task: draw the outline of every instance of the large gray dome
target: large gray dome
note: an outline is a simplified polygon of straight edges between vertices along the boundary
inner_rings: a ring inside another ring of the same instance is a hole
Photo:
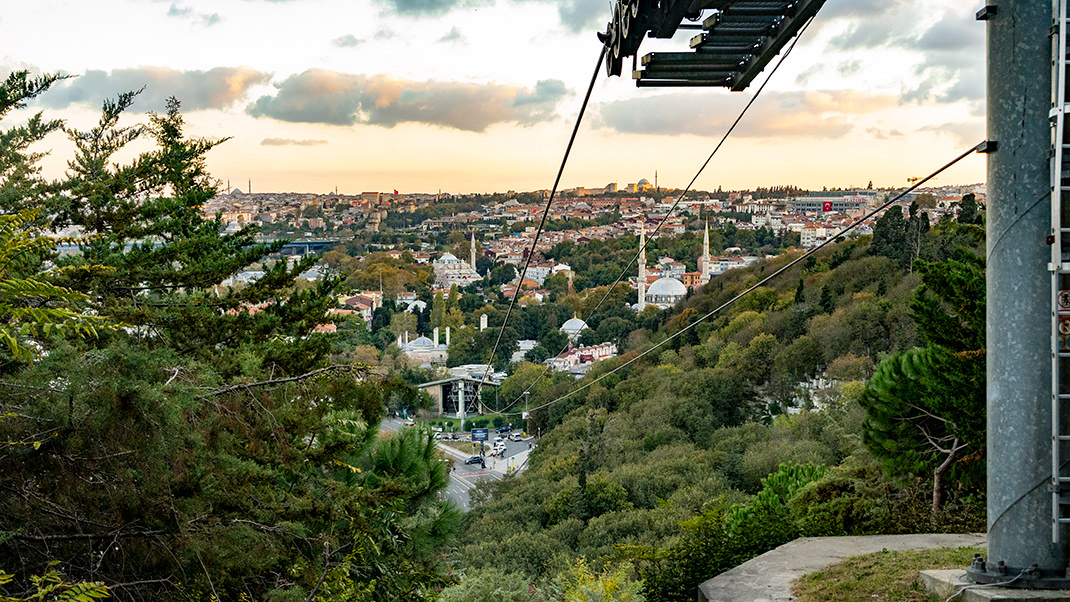
[[[659,279],[652,284],[647,291],[647,296],[686,296],[687,292],[686,286],[680,281],[673,278],[665,277]]]
[[[561,331],[570,332],[578,332],[589,327],[582,319],[574,317],[566,321],[560,328]]]
[[[432,340],[426,337],[422,336],[414,340],[409,343],[409,348],[432,348],[435,346]]]

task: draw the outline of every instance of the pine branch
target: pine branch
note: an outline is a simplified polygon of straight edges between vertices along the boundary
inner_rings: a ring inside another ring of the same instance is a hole
[[[367,370],[363,366],[347,365],[341,365],[335,364],[292,377],[273,379],[251,383],[228,386],[215,389],[208,392],[204,397],[218,396],[237,391],[248,390],[254,388],[264,387],[287,383],[303,381],[325,373],[338,372],[342,373],[355,372],[361,373],[361,375],[368,374]]]

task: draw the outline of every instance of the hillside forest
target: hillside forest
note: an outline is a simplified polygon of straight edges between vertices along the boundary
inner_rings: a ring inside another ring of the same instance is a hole
[[[505,324],[508,301],[497,286],[513,277],[499,266],[484,266],[484,284],[430,296],[424,312],[377,311],[370,325],[326,313],[376,263],[393,268],[393,286],[418,292],[418,268],[374,253],[357,260],[341,249],[321,258],[329,276],[312,283],[296,278],[321,257],[290,264],[269,260],[283,242],[259,243],[252,227],[230,234],[198,208],[218,191],[204,158],[221,140],[188,138],[178,100],[136,124],[126,114],[138,96],[128,92],[104,103],[98,124],[84,131],[37,112],[0,133],[0,599],[244,600],[691,601],[698,583],[795,537],[984,529],[984,304],[983,215],[974,208],[930,225],[922,207],[891,208],[875,225],[873,234],[836,241],[743,296],[739,294],[801,255],[794,249],[719,276],[669,310],[627,311],[630,293],[588,269],[580,286],[557,283],[544,303],[529,302]],[[441,496],[450,474],[429,432],[418,428],[387,435],[378,428],[386,413],[425,405],[413,385],[432,375],[403,361],[396,336],[447,325],[458,330],[448,364],[485,362],[492,331],[505,329],[500,363],[511,372],[489,404],[508,414],[524,398],[527,431],[543,433],[524,473],[476,488],[465,514]],[[616,341],[621,353],[578,381],[530,362],[508,365],[516,340],[537,339],[544,359],[562,345],[557,325],[577,314],[589,323],[584,342]],[[0,120],[45,94],[60,76],[14,72],[0,86]],[[562,260],[626,266],[637,242],[626,238],[552,250]],[[41,176],[41,143],[65,135],[74,148],[64,179]],[[687,234],[655,242],[693,261],[696,238]],[[265,268],[264,277],[243,287],[223,287],[225,279],[250,266]],[[78,225],[78,239],[55,239],[45,233]],[[313,333],[317,325],[338,322],[336,334]],[[785,246],[783,240],[754,239],[754,245]],[[470,327],[488,315],[486,334]]]

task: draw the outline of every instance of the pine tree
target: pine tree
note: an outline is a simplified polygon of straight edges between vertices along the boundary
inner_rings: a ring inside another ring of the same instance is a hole
[[[870,250],[871,254],[890,258],[898,264],[902,265],[907,255],[907,224],[902,214],[901,208],[897,206],[892,206],[874,223],[873,236]]]
[[[62,222],[83,227],[97,237],[82,247],[82,254],[66,261],[67,265],[100,264],[110,269],[70,281],[72,285],[102,300],[100,312],[133,327],[144,344],[161,345],[226,365],[236,372],[242,347],[253,345],[273,369],[296,375],[315,367],[329,353],[324,339],[308,336],[333,304],[338,279],[326,279],[310,290],[300,292],[292,288],[293,279],[316,260],[311,256],[291,267],[279,260],[258,281],[237,291],[223,290],[224,281],[281,248],[285,241],[268,244],[258,243],[254,226],[227,235],[219,218],[204,217],[201,206],[218,193],[215,182],[206,171],[205,154],[226,140],[187,139],[178,101],[170,98],[165,114],[152,115],[147,127],[119,127],[119,116],[134,102],[134,94],[124,94],[116,101],[105,102],[101,120],[93,130],[69,132],[77,147],[67,205],[58,212]],[[126,165],[112,163],[113,154],[146,132],[157,146]]]
[[[932,478],[932,509],[935,514],[943,506],[948,479],[975,488],[983,483],[983,462],[980,456],[985,444],[985,293],[983,260],[963,252],[958,258],[941,263],[918,263],[922,282],[911,304],[911,314],[925,347],[895,354],[884,359],[867,385],[861,400],[867,412],[863,427],[863,442],[891,474]]]
[[[348,599],[420,599],[448,581],[434,557],[454,526],[453,511],[433,494],[441,484],[441,463],[424,455],[396,457],[400,466],[377,457],[374,436],[387,399],[416,399],[416,391],[399,381],[376,379],[357,366],[325,364],[329,339],[309,335],[332,301],[333,281],[299,293],[292,284],[299,269],[279,262],[258,282],[237,292],[219,289],[225,279],[278,247],[257,243],[253,228],[226,235],[218,218],[203,217],[201,206],[215,194],[215,184],[205,169],[204,154],[220,142],[185,138],[177,100],[143,126],[119,126],[120,116],[137,95],[129,94],[105,104],[101,121],[88,132],[69,131],[77,146],[68,181],[46,186],[33,176],[36,159],[26,154],[16,170],[0,172],[7,207],[38,200],[56,220],[86,228],[93,237],[58,270],[68,288],[34,286],[31,316],[39,326],[54,321],[77,326],[80,315],[42,312],[52,297],[90,303],[97,316],[120,326],[95,338],[66,337],[60,328],[33,328],[33,340],[43,351],[36,362],[10,370],[0,385],[0,440],[33,443],[6,447],[0,455],[0,574],[13,574],[17,586],[29,592],[32,578],[56,567],[70,578],[99,580],[127,599],[314,599],[318,593]],[[54,76],[32,83],[24,75],[0,84],[0,106],[14,106],[47,88]],[[123,166],[111,159],[120,148],[143,135],[150,136],[156,146]],[[15,156],[26,135],[0,137],[0,161]],[[37,278],[42,262],[30,256],[18,268]],[[413,432],[411,445],[426,450],[431,435]],[[23,297],[9,299],[15,317]]]

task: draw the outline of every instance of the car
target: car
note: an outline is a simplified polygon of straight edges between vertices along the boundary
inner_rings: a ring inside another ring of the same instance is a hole
[[[484,461],[482,457],[477,455],[474,455],[465,460],[465,465],[474,464],[482,464]]]
[[[511,441],[521,441],[522,439],[521,435],[518,433],[511,433],[508,438]]]
[[[512,429],[511,425],[504,425],[497,428],[497,432],[500,433],[507,433],[511,431]]]

